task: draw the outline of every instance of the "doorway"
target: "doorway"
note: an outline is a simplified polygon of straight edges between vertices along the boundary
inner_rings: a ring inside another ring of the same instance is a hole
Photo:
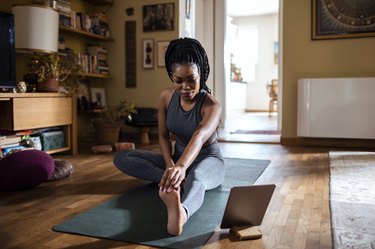
[[[227,12],[225,47],[226,80],[225,81],[225,118],[224,128],[220,134],[220,140],[227,141],[261,142],[280,143],[280,130],[278,124],[279,115],[278,111],[277,98],[271,102],[270,87],[274,82],[278,82],[279,68],[279,0],[232,0],[227,2],[226,8]]]

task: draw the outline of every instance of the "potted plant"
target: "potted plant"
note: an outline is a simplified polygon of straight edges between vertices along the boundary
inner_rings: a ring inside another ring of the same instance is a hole
[[[61,59],[59,54],[55,53],[51,54],[34,54],[31,59],[30,69],[28,73],[24,78],[26,82],[30,83],[30,82],[34,83],[37,92],[57,92],[59,87],[59,82],[64,82],[66,90],[70,94],[76,94],[81,91],[77,77],[80,67],[77,65],[72,64],[65,60]]]
[[[36,91],[41,92],[57,92],[59,85],[59,61],[60,59],[57,53],[51,54],[36,54],[32,55],[31,60],[30,69],[28,73],[24,78],[27,83],[31,83],[35,84]]]
[[[100,144],[108,144],[113,146],[118,140],[121,127],[126,119],[128,119],[131,113],[136,113],[136,107],[134,103],[129,103],[126,101],[122,101],[117,105],[106,108],[99,112],[99,117],[92,119],[92,122],[95,128],[95,135],[96,141]]]

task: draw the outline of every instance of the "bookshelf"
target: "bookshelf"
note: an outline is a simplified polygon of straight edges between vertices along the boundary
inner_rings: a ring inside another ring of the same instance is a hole
[[[78,96],[77,127],[77,131],[79,141],[85,142],[85,139],[93,139],[93,129],[91,123],[91,119],[96,115],[92,109],[92,97],[91,88],[104,88],[107,79],[112,78],[107,61],[110,55],[107,53],[106,48],[109,43],[114,41],[109,32],[109,20],[105,13],[113,4],[113,0],[82,0],[78,1],[68,0],[64,0],[56,2],[62,4],[60,14],[59,36],[63,38],[66,47],[71,49],[75,55],[78,53],[78,58],[73,59],[75,65],[80,65],[82,69],[79,75],[81,83],[85,85],[84,89],[87,89],[87,93],[82,96]],[[97,55],[91,48],[97,46]],[[91,26],[100,23],[100,28]],[[71,61],[72,56],[68,54],[67,59]],[[85,98],[85,105],[82,105],[82,98]],[[103,52],[100,48],[105,50],[103,56]]]
[[[63,34],[64,32],[74,34],[79,36],[83,36],[87,38],[102,41],[113,41],[113,39],[109,37],[106,37],[89,32],[83,30],[79,30],[72,28],[61,26],[59,26],[59,29]]]
[[[66,54],[65,58],[71,63],[81,66],[81,77],[106,79],[111,77],[109,74],[109,68],[107,62],[107,55],[105,55],[105,60],[98,60],[98,55],[88,51],[93,46],[101,47],[104,51],[105,49],[102,42],[110,42],[114,40],[110,37],[109,22],[105,12],[101,11],[98,6],[112,6],[112,0],[81,0],[81,2],[86,4],[79,4],[75,1],[67,0],[58,0],[56,7],[59,12],[59,54]]]

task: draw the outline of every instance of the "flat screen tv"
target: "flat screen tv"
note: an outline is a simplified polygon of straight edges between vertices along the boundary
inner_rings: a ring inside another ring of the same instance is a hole
[[[0,90],[12,88],[15,88],[16,84],[15,67],[16,69],[15,60],[15,51],[14,28],[14,16],[10,13],[0,12]]]

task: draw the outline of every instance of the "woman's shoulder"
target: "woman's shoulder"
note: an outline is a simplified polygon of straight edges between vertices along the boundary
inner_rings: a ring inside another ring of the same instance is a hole
[[[170,101],[175,90],[173,87],[168,87],[170,88],[166,88],[161,91],[159,97],[160,101],[164,103],[166,105],[168,105]]]
[[[203,104],[206,105],[210,106],[211,105],[215,105],[220,106],[220,104],[218,100],[211,94],[207,92],[206,91],[204,102]]]
[[[167,97],[167,98],[172,96],[175,90],[173,87],[171,87],[163,89],[160,93],[160,97],[164,98]]]

